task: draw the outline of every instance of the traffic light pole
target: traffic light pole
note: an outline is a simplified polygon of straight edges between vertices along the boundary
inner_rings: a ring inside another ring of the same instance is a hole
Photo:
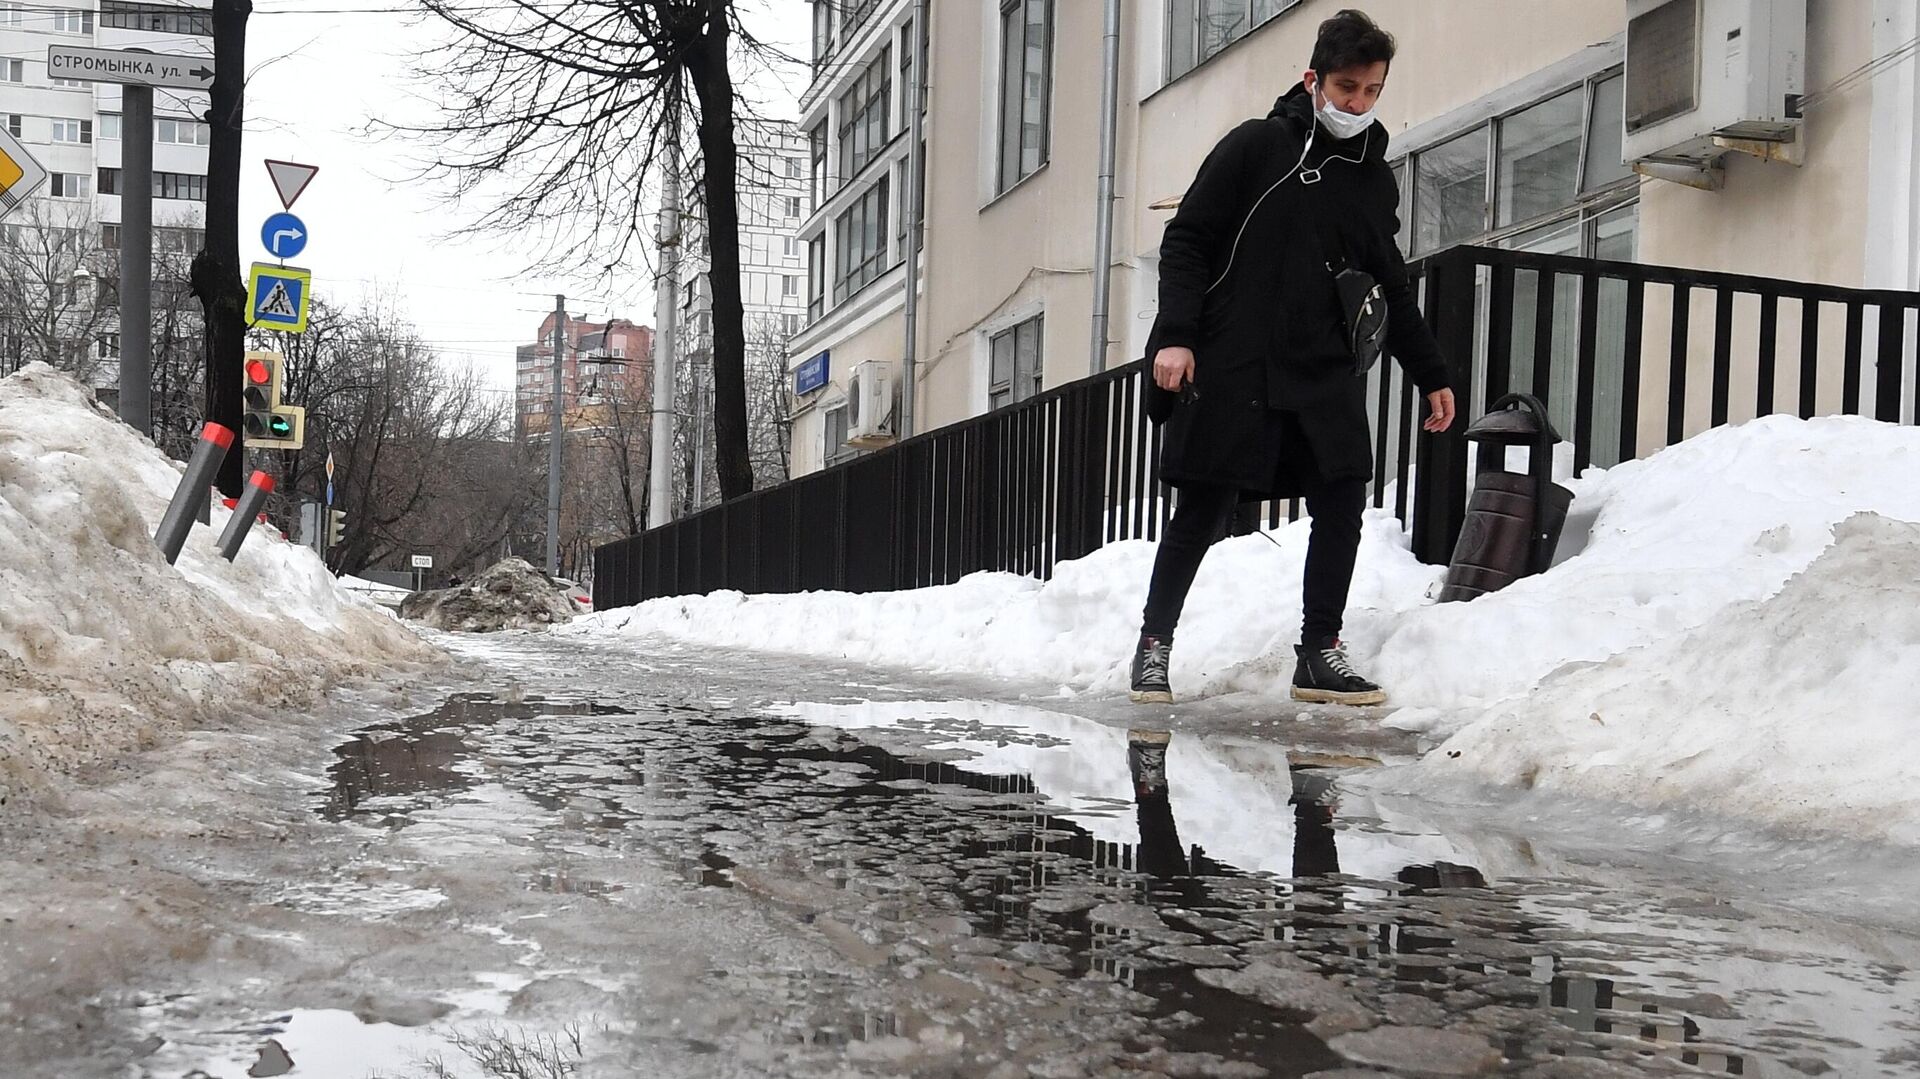
[[[143,85],[122,85],[123,170],[122,174],[119,273],[120,325],[119,416],[141,434],[151,435],[150,347],[152,330],[151,305],[153,89]]]
[[[557,576],[559,572],[559,538],[561,507],[561,481],[563,422],[563,359],[566,336],[565,296],[556,294],[552,370],[553,390],[550,405],[550,439],[546,557],[546,568],[549,575]]]

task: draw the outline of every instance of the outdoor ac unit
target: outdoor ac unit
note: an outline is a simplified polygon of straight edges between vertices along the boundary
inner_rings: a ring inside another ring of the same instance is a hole
[[[851,373],[848,391],[848,444],[862,448],[872,448],[893,442],[893,365],[882,362],[866,362],[855,365]]]
[[[1785,156],[1778,147],[1795,141],[1801,123],[1800,105],[1805,89],[1807,0],[1628,0],[1624,95],[1624,156],[1628,162],[1705,169],[1732,149],[1768,157]]]

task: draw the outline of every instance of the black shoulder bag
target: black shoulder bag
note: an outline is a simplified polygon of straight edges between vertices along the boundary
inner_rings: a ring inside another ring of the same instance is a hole
[[[1316,212],[1313,217],[1315,231],[1319,238],[1325,265],[1331,275],[1342,313],[1349,351],[1354,360],[1356,377],[1365,377],[1382,353],[1388,327],[1388,309],[1383,292],[1373,276],[1348,264],[1344,247],[1332,233],[1325,216]]]

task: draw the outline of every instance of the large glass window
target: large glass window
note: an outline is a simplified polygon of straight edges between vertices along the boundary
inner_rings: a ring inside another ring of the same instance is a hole
[[[834,10],[837,0],[813,0],[813,55],[814,65],[817,71],[835,52],[834,28]]]
[[[1053,18],[1053,0],[1002,0],[1000,150],[998,190],[1003,191],[1040,168],[1048,158]]]
[[[1631,177],[1634,173],[1623,161],[1623,96],[1624,78],[1619,74],[1595,84],[1589,116],[1589,133],[1581,192],[1591,191]]]
[[[101,0],[100,23],[107,27],[155,32],[212,37],[211,10],[186,7],[134,2],[127,0]]]
[[[1582,132],[1581,115],[1585,108],[1584,93],[1576,88],[1506,118],[1499,127],[1495,227],[1531,220],[1569,205],[1578,193]]]
[[[990,337],[989,408],[997,409],[1025,400],[1040,392],[1043,382],[1043,316],[1036,316]]]
[[[824,313],[825,283],[825,258],[826,240],[824,234],[808,241],[808,277],[809,285],[808,318],[809,322],[817,321]]]
[[[1483,126],[1418,154],[1415,159],[1415,251],[1422,254],[1448,247],[1481,234],[1487,229],[1486,178],[1488,163],[1488,130]]]
[[[808,131],[811,172],[809,190],[810,206],[818,208],[826,191],[827,141],[826,123],[824,119]]]
[[[882,150],[890,138],[889,103],[892,75],[888,49],[884,47],[879,55],[839,100],[840,184],[846,184]]]
[[[837,306],[883,273],[887,265],[889,232],[887,226],[889,186],[888,177],[883,174],[875,185],[869,189],[835,220],[836,274],[834,302]]]
[[[1229,45],[1283,12],[1299,5],[1303,0],[1165,0],[1167,35],[1167,76],[1169,80],[1179,77],[1218,53]]]

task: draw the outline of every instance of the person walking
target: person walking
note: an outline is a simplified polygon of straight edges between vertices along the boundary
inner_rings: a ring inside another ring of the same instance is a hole
[[[1365,489],[1373,467],[1365,394],[1367,367],[1383,342],[1427,399],[1426,432],[1450,428],[1456,411],[1446,363],[1420,312],[1397,244],[1399,193],[1386,159],[1388,132],[1373,116],[1396,51],[1395,39],[1361,11],[1347,9],[1322,22],[1303,80],[1279,98],[1267,116],[1237,125],[1208,154],[1165,231],[1160,254],[1159,311],[1147,343],[1153,366],[1148,408],[1164,428],[1160,478],[1179,490],[1178,506],[1158,548],[1131,671],[1131,698],[1141,703],[1172,703],[1169,669],[1175,628],[1202,558],[1242,500],[1304,497],[1312,523],[1304,570],[1303,621],[1291,696],[1310,703],[1377,704],[1386,693],[1354,669],[1339,638],[1360,538]],[[1385,307],[1384,343],[1377,320]]]

